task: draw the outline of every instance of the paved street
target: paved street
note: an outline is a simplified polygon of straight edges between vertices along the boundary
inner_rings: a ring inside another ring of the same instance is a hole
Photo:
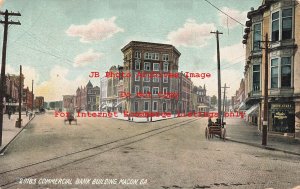
[[[288,154],[278,151],[273,151],[233,142],[220,140],[216,138],[208,141],[203,137],[207,119],[203,118],[178,118],[152,123],[135,123],[106,118],[78,118],[78,125],[64,125],[63,118],[54,118],[53,113],[48,113],[36,116],[8,148],[5,155],[0,157],[0,188],[76,188],[80,189],[91,188],[162,188],[166,189],[177,188],[284,188],[293,188],[300,185],[300,156]],[[50,179],[65,179],[63,185],[52,180],[52,184],[46,184]],[[79,184],[77,178],[86,179],[86,184]],[[124,179],[139,179],[137,180],[122,180]],[[68,178],[73,180],[68,182]]]

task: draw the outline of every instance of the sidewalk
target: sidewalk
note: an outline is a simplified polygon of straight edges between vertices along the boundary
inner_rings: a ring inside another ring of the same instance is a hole
[[[22,130],[27,124],[29,121],[29,114],[28,117],[27,117],[25,112],[22,112],[21,117],[22,121],[22,125],[21,128],[17,128],[16,129],[15,124],[19,116],[18,113],[13,114],[9,120],[7,114],[4,114],[3,119],[3,125],[2,140],[2,144],[0,147],[0,154],[3,153],[3,152],[8,145]],[[33,119],[34,115],[32,118]]]
[[[244,120],[240,118],[226,118],[225,122],[226,122],[226,140],[242,143],[264,148],[272,150],[276,150],[281,151],[292,154],[300,155],[300,140],[294,138],[289,136],[285,136],[277,134],[268,133],[267,143],[266,147],[261,145],[262,139],[262,133],[258,130],[257,126],[255,126],[251,125]]]

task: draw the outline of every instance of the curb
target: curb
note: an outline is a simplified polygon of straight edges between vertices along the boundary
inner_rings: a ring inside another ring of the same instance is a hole
[[[34,114],[31,120],[28,121],[19,131],[5,146],[0,150],[0,156],[4,155],[4,154],[8,147],[17,137],[23,130],[24,128],[25,130],[25,126],[26,128],[28,124],[35,118],[35,114]]]
[[[272,147],[264,146],[258,144],[247,142],[240,141],[232,139],[226,138],[225,139],[225,140],[238,143],[247,145],[260,148],[263,149],[275,151],[279,151],[282,152],[289,154],[300,156],[300,153],[289,151],[276,148]]]

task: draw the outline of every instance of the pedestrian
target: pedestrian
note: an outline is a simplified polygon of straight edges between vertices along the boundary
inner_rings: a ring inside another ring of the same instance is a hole
[[[33,114],[31,113],[29,113],[29,120],[31,120]]]
[[[10,121],[11,115],[11,111],[8,111],[8,117]]]

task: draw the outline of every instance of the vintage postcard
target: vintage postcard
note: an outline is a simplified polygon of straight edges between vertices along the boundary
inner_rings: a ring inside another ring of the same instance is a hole
[[[0,189],[198,189],[202,188],[221,189],[300,189],[300,0],[100,0],[0,0],[0,36],[1,46],[0,99]]]

